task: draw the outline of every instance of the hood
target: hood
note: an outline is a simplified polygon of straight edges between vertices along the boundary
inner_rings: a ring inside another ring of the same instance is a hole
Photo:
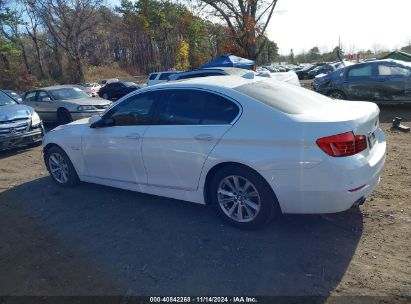
[[[19,104],[14,104],[16,105],[8,105],[0,106],[0,121],[8,121],[18,119],[27,118],[27,119],[31,117],[32,113],[34,112],[33,108],[32,108],[28,106]]]
[[[67,102],[78,105],[104,105],[111,104],[111,102],[107,100],[101,98],[95,97],[90,97],[88,98],[72,99],[64,100],[60,100],[63,102]]]

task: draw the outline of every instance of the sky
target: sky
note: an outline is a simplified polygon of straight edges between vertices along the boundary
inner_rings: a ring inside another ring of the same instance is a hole
[[[411,43],[411,0],[391,0],[387,1],[379,0],[278,0],[274,15],[268,27],[268,35],[270,39],[275,41],[279,47],[279,54],[288,55],[291,49],[297,54],[310,49],[315,46],[319,47],[320,51],[330,51],[337,45],[340,37],[345,53],[353,53],[362,50],[386,49],[391,50],[402,47]]]
[[[340,37],[345,54],[354,53],[364,50],[393,50],[411,44],[411,0],[391,0],[387,1],[381,0],[278,0],[273,16],[267,30],[267,34],[270,39],[276,42],[279,48],[279,53],[287,56],[292,48],[296,55],[306,51],[317,45],[322,53],[331,51],[338,43]],[[105,0],[112,6],[118,5],[121,0]]]

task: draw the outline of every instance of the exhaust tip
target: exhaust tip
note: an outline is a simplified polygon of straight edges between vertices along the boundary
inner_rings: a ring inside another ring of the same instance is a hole
[[[365,197],[362,197],[360,198],[354,202],[355,203],[351,206],[353,207],[357,207],[364,204],[364,203],[366,199]]]

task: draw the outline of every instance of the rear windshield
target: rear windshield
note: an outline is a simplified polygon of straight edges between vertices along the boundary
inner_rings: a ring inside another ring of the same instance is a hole
[[[336,101],[323,95],[314,92],[294,85],[280,82],[258,81],[235,87],[234,89],[282,112],[289,114],[301,114],[325,107]]]

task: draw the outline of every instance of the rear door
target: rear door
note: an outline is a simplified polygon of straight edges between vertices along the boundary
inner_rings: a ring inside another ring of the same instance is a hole
[[[197,188],[202,168],[208,156],[218,141],[231,127],[241,110],[237,103],[213,92],[197,89],[167,89],[162,91],[161,99],[152,125],[148,127],[144,135],[142,155],[147,172],[148,184],[156,186],[188,190],[193,190]]]
[[[345,80],[343,86],[348,99],[355,100],[360,100],[371,101],[375,99],[376,82],[377,78],[376,67],[371,63],[365,63],[348,68],[345,76]]]
[[[384,101],[411,101],[410,70],[404,67],[398,65],[393,62],[382,62],[378,64],[378,75],[376,89],[376,100],[383,102]]]

